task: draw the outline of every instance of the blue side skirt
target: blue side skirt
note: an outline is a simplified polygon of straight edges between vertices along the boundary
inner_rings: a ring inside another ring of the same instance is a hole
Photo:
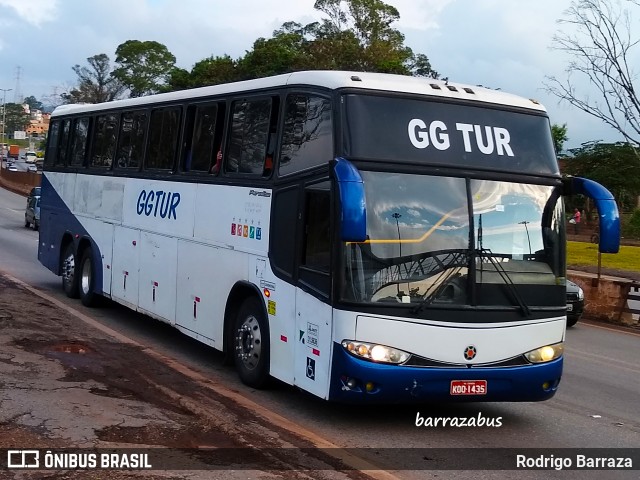
[[[329,400],[346,403],[400,403],[405,404],[435,402],[498,402],[541,401],[549,399],[555,394],[562,374],[563,358],[542,364],[514,367],[492,368],[452,368],[408,367],[380,364],[359,359],[346,352],[340,344],[334,342],[332,371]],[[450,395],[451,380],[487,380],[487,393],[483,395]],[[368,390],[366,384],[370,383]]]

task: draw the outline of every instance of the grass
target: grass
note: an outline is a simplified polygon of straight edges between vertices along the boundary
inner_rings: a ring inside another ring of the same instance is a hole
[[[616,269],[634,271],[640,271],[640,247],[634,246],[621,246],[618,254],[602,254],[602,267]],[[567,265],[574,265],[597,266],[598,262],[598,254],[597,245],[591,243],[581,242],[573,242],[569,241],[567,244]]]

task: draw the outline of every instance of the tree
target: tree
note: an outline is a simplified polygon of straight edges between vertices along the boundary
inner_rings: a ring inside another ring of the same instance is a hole
[[[113,72],[113,76],[129,89],[131,98],[159,92],[169,79],[176,60],[175,56],[171,54],[165,45],[152,41],[129,40],[117,46],[115,63],[119,65]]]
[[[76,64],[72,69],[78,77],[78,85],[67,93],[61,95],[66,103],[98,103],[115,100],[120,97],[125,88],[123,84],[116,78],[111,75],[110,60],[106,54],[99,54],[91,57],[87,58],[90,68]]]
[[[34,96],[29,96],[24,99],[24,103],[28,105],[29,105],[30,109],[33,110],[43,110],[43,106],[42,102],[38,101]]]
[[[640,144],[640,101],[634,87],[635,74],[628,61],[638,56],[637,47],[639,39],[632,32],[632,5],[640,5],[639,0],[625,0],[621,2],[609,0],[580,0],[572,3],[559,23],[570,27],[557,34],[553,40],[553,48],[567,52],[571,58],[566,69],[567,77],[565,82],[549,76],[546,88],[554,95],[602,121],[619,132],[627,141],[636,145]],[[599,92],[595,99],[581,92],[574,79],[585,80]]]
[[[326,16],[320,21],[304,25],[294,22],[286,22],[268,38],[258,38],[245,56],[235,61],[226,55],[222,57],[211,57],[197,63],[190,72],[175,68],[171,73],[166,90],[172,90],[268,76],[303,70],[321,69],[332,70],[348,70],[382,72],[438,78],[439,74],[433,69],[426,55],[413,53],[411,49],[404,45],[404,37],[393,25],[400,17],[396,9],[380,0],[316,0],[314,7]]]
[[[5,106],[5,119],[6,123],[5,134],[11,134],[15,131],[21,131],[25,130],[29,123],[30,116],[25,112],[24,108],[21,104],[11,103],[7,103]]]
[[[566,124],[560,125],[554,123],[551,127],[552,138],[555,150],[557,156],[561,156],[564,144],[568,140],[567,133],[567,128]]]
[[[602,184],[613,193],[616,200],[622,209],[629,209],[634,207],[636,197],[640,194],[640,156],[635,147],[625,142],[609,143],[590,142],[570,151],[571,157],[567,158],[564,173],[577,176],[586,177]]]

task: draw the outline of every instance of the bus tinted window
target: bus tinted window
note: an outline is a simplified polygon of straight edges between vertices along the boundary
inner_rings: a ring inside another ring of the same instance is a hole
[[[218,111],[217,104],[210,105],[190,106],[188,110],[188,127],[192,129],[191,135],[185,150],[182,170],[186,172],[190,171],[203,172],[208,172],[215,164],[217,152],[215,148],[216,138],[216,127]]]
[[[174,107],[154,110],[151,114],[148,147],[145,168],[169,170],[173,168],[173,164],[177,148],[179,128],[180,112],[179,108]]]
[[[60,141],[58,147],[58,153],[55,164],[58,165],[66,165],[68,152],[67,153],[69,135],[70,133],[70,120],[64,120],[62,123],[62,127],[60,137]]]
[[[50,166],[54,164],[57,157],[57,150],[59,138],[60,125],[60,121],[55,121],[51,123],[51,124],[47,149],[45,154],[44,165]]]
[[[71,147],[71,153],[70,164],[74,166],[85,166],[86,155],[90,121],[89,117],[86,117],[75,120],[72,136]]]
[[[116,158],[116,168],[131,168],[138,169],[142,163],[144,151],[144,138],[147,125],[147,114],[143,111],[137,112],[127,112],[123,113]]]
[[[269,131],[271,108],[271,99],[256,100],[235,102],[233,106],[233,115],[226,162],[226,172],[247,173],[259,175],[263,174],[265,164]]]
[[[301,95],[290,95],[286,102],[282,146],[280,156],[279,174],[284,175],[327,163],[332,157],[333,145],[331,119],[331,105],[329,100],[317,97]]]
[[[91,166],[111,168],[115,151],[118,125],[118,117],[114,114],[99,115],[96,120],[93,155],[91,161]]]

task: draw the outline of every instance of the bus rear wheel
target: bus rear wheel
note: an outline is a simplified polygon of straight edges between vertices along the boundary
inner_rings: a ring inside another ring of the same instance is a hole
[[[243,383],[254,388],[264,388],[269,380],[269,332],[262,306],[257,298],[253,297],[245,300],[240,309],[234,325],[234,351],[235,365],[239,376]]]
[[[73,243],[69,243],[66,247],[63,254],[61,266],[62,285],[66,295],[70,298],[78,298],[79,292],[76,256]]]
[[[91,248],[85,248],[80,265],[79,292],[81,301],[85,306],[90,307],[97,305],[98,296],[94,291],[95,282],[94,265],[93,266],[92,252]]]

